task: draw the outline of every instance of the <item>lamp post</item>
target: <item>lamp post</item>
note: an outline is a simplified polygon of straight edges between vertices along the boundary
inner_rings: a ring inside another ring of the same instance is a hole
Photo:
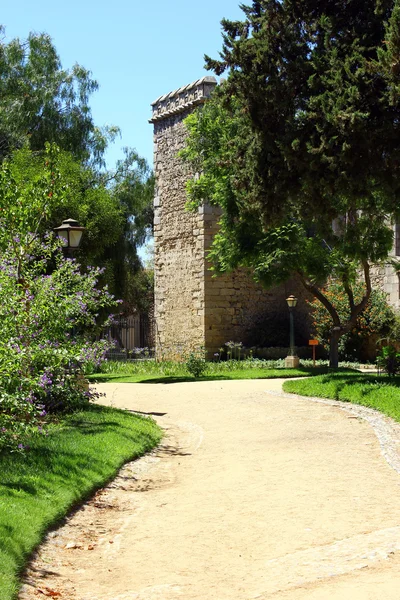
[[[85,231],[85,228],[80,226],[77,220],[71,219],[67,219],[62,222],[61,226],[54,228],[54,230],[58,237],[65,242],[65,248],[68,253],[72,255],[72,252],[78,248],[80,244],[83,232]]]
[[[290,347],[289,354],[285,360],[285,368],[295,368],[299,366],[299,359],[296,353],[294,342],[294,323],[293,310],[297,304],[297,298],[291,294],[286,300],[289,308],[290,322]]]

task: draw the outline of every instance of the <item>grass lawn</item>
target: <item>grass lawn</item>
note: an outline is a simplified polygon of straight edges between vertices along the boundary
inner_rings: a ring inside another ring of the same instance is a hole
[[[58,425],[52,426],[47,436],[37,436],[32,442],[30,450],[25,454],[0,455],[1,480],[0,484],[0,600],[10,600],[16,597],[19,584],[19,576],[31,553],[41,541],[46,531],[73,508],[114,477],[124,463],[152,449],[161,440],[161,431],[152,419],[113,409],[97,406],[92,407],[64,418]]]
[[[325,365],[313,367],[308,365],[295,369],[286,369],[282,366],[285,361],[265,361],[257,360],[214,362],[208,362],[206,371],[204,375],[196,379],[188,373],[182,363],[170,362],[143,361],[127,362],[111,362],[107,364],[107,372],[97,373],[88,377],[91,381],[104,382],[149,383],[171,383],[197,381],[228,380],[241,379],[258,379],[303,377],[318,374],[327,373],[328,369]]]
[[[400,377],[390,377],[386,375],[375,375],[356,373],[340,373],[336,372],[298,381],[286,381],[283,386],[284,391],[303,395],[334,399],[362,405],[376,409],[400,422]]]

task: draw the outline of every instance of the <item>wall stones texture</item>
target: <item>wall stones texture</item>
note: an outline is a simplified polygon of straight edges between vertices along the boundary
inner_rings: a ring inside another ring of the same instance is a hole
[[[229,275],[214,277],[206,258],[207,250],[217,229],[218,210],[208,205],[201,207],[196,214],[186,211],[185,206],[187,199],[185,185],[190,173],[187,167],[178,156],[178,152],[184,145],[187,133],[183,122],[186,116],[210,94],[217,83],[214,78],[206,77],[160,98],[153,103],[154,144],[154,164],[156,180],[154,232],[155,244],[155,321],[156,353],[158,357],[170,357],[203,346],[210,356],[228,341],[241,341],[246,345],[267,345],[287,346],[289,327],[288,311],[285,298],[292,293],[299,297],[296,321],[296,333],[303,343],[307,339],[309,327],[305,293],[295,281],[270,290],[263,289],[254,283],[250,274],[242,270]]]

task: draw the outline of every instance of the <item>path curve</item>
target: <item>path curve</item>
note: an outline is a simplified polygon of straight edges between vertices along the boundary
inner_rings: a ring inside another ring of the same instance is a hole
[[[29,571],[19,600],[48,596],[68,600],[339,600],[398,600],[400,587],[400,475],[385,461],[384,452],[395,468],[398,460],[399,426],[374,412],[367,423],[365,409],[347,411],[338,405],[279,393],[281,380],[259,380],[161,384],[101,384],[99,389],[107,394],[104,403],[153,415],[167,433],[160,448],[152,454],[126,466],[115,481],[68,520],[60,530],[50,534]],[[390,429],[392,438],[384,437]]]

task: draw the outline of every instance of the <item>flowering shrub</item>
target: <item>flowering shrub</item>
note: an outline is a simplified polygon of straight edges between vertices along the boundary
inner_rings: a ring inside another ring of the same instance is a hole
[[[395,319],[394,311],[387,302],[387,294],[375,288],[372,292],[366,308],[359,316],[355,326],[351,331],[340,338],[339,351],[343,358],[358,358],[363,344],[372,336],[381,337],[387,333]],[[312,310],[313,324],[316,339],[328,350],[332,323],[331,316],[319,300],[315,299],[309,303]],[[332,281],[327,289],[322,291],[337,310],[342,322],[346,321],[349,316],[349,303],[347,295],[339,282]],[[361,282],[357,282],[353,287],[354,299],[356,303],[360,301],[365,288]]]
[[[48,144],[44,157],[36,157],[26,150],[21,150],[0,165],[0,449],[22,450],[33,432],[42,432],[49,412],[73,410],[92,396],[82,381],[82,373],[89,362],[98,365],[107,349],[104,341],[93,342],[98,336],[106,308],[116,303],[106,289],[98,289],[96,285],[101,270],[90,268],[83,274],[75,260],[64,258],[60,245],[51,234],[44,241],[39,233],[41,224],[55,206],[61,206],[70,192],[58,168],[58,149]]]
[[[4,250],[0,263],[0,448],[21,448],[32,431],[41,431],[47,413],[74,409],[90,399],[91,394],[81,380],[86,364],[91,363],[98,367],[108,347],[104,340],[93,341],[101,326],[100,310],[116,303],[106,289],[97,289],[96,285],[100,270],[96,268],[90,268],[82,274],[75,260],[65,259],[54,241],[49,241],[43,246],[36,245],[35,250],[40,250],[42,256],[32,254],[21,269],[13,249]],[[53,270],[48,274],[50,254],[53,262]]]

